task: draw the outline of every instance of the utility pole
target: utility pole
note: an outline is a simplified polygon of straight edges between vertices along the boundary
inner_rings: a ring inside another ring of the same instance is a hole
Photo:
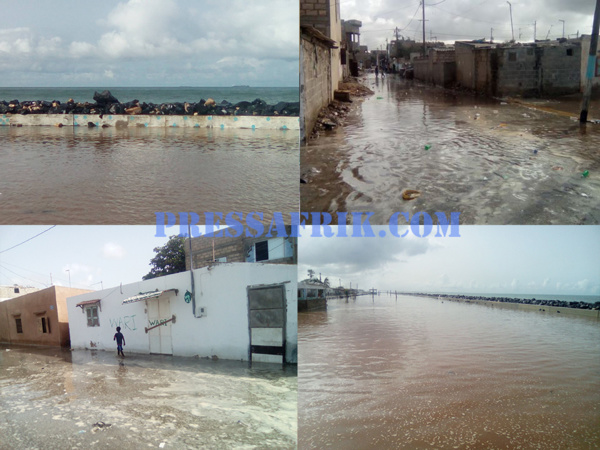
[[[514,43],[514,30],[513,25],[512,10],[512,6],[510,2],[508,1],[506,2],[509,4],[510,16],[511,22],[511,26],[512,40]]]
[[[518,34],[519,38],[519,42],[520,41],[522,36],[521,32],[521,28],[519,28],[519,36]]]
[[[69,286],[71,289],[71,283],[70,270],[68,269],[64,269],[68,272],[69,276]]]
[[[536,41],[536,25],[537,21],[534,21],[534,44]]]
[[[50,273],[50,285],[52,286],[53,285],[52,280],[52,273]]]
[[[425,23],[425,5],[424,0],[422,2],[422,11],[423,31],[423,56],[426,56],[426,46]]]
[[[546,40],[548,40],[549,35],[553,26],[554,25],[551,25],[546,36]]]
[[[586,76],[586,84],[583,97],[580,118],[580,123],[583,124],[587,122],[587,118],[592,88],[592,84],[595,73],[598,42],[598,36],[600,25],[600,0],[596,0],[596,5],[593,22],[593,27],[592,31]]]
[[[563,25],[562,38],[566,37],[565,36],[565,20],[560,20],[559,18],[560,23],[561,21]]]
[[[491,28],[490,35],[490,43],[493,43],[493,28]]]

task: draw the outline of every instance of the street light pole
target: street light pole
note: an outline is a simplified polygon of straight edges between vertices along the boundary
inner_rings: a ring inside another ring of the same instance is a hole
[[[510,2],[508,1],[506,2],[509,4],[510,16],[511,22],[511,26],[512,40],[514,43],[514,30],[513,25],[512,10],[512,6]]]
[[[560,20],[558,21],[562,22],[563,25],[562,38],[566,37],[565,36],[565,20]]]

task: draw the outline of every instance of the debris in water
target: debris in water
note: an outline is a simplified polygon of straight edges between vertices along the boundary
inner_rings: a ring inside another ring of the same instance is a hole
[[[587,178],[589,176],[589,172],[588,170],[584,170],[586,171],[582,172],[582,176],[583,178]]]
[[[405,200],[412,200],[419,197],[421,194],[421,192],[417,190],[405,189],[402,193],[402,198]]]
[[[429,150],[431,147],[432,146],[427,144],[424,148],[426,149],[424,150]]]

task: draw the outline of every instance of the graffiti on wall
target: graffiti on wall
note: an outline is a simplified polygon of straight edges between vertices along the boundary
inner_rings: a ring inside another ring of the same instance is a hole
[[[160,325],[161,326],[167,326],[168,321],[172,320],[171,319],[171,318],[167,319],[162,319],[150,320],[148,321],[149,327],[150,328],[151,327]]]
[[[126,329],[134,332],[137,328],[135,322],[135,314],[130,316],[125,316],[114,319],[110,318],[109,320],[112,328],[121,327],[122,331]]]

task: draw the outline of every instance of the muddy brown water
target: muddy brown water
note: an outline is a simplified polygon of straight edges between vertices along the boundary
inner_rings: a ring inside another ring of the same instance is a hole
[[[309,183],[301,185],[301,207],[303,211],[351,211],[374,212],[372,223],[385,224],[393,212],[444,212],[459,211],[463,224],[599,224],[600,217],[600,125],[589,124],[583,131],[576,120],[514,104],[507,104],[392,77],[376,80],[370,75],[365,83],[375,91],[374,95],[359,101],[344,128],[324,133],[301,148],[301,174]],[[416,189],[423,193],[416,200],[404,201],[401,194],[406,189]],[[585,179],[581,174],[587,170],[590,175]],[[574,108],[570,99],[567,111]],[[552,101],[552,108],[561,106]]]
[[[299,132],[295,131],[184,129],[106,129],[35,127],[0,127],[0,224],[135,224],[156,222],[155,212],[195,212],[201,215],[204,211],[224,212],[263,212],[268,218],[276,211],[297,211],[299,204],[298,179]]]
[[[117,358],[115,352],[69,350],[0,345],[0,449],[113,448],[133,449],[146,448],[185,449],[210,448],[295,448],[297,432],[297,386],[296,367],[273,364],[253,364],[251,368],[243,362],[149,355],[126,354],[126,358]],[[99,421],[110,426],[98,427]]]
[[[327,312],[299,313],[299,448],[396,448],[409,449],[554,448],[587,449],[600,447],[600,322],[596,319],[554,316],[534,311],[522,311],[408,296],[389,297],[382,295],[374,298],[363,296],[353,300],[330,300]]]

